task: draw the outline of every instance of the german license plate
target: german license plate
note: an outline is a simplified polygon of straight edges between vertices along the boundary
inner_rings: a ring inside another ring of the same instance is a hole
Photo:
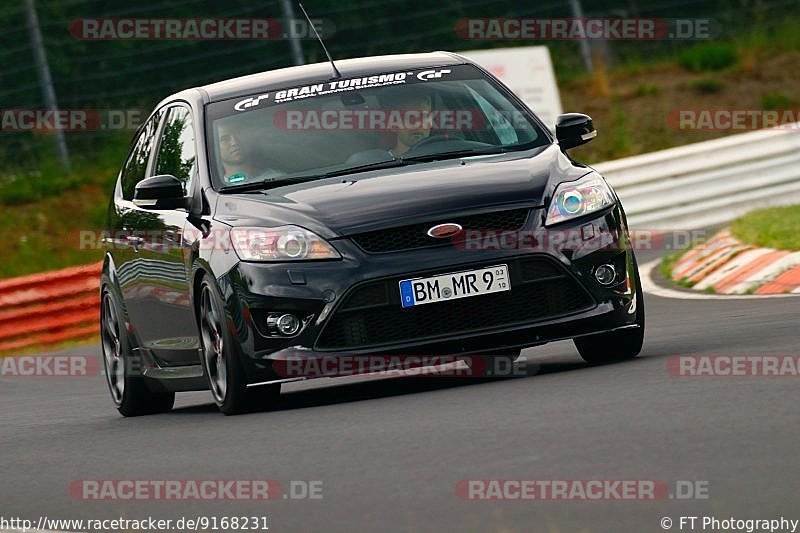
[[[430,277],[409,279],[400,281],[401,305],[405,308],[414,306],[488,294],[510,290],[510,286],[507,265],[503,264],[480,269],[444,274]]]

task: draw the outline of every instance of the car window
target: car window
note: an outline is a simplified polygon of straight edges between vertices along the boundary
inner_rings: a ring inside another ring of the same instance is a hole
[[[196,156],[192,118],[190,110],[182,106],[176,106],[169,109],[162,132],[154,174],[159,175],[167,174],[175,176],[182,182],[184,189],[184,194],[189,194],[189,185],[195,168]]]
[[[471,65],[454,65],[445,67],[392,72],[314,83],[255,93],[209,104],[206,109],[207,146],[213,183],[220,188],[287,179],[297,176],[312,177],[404,159],[435,157],[439,154],[503,152],[527,150],[548,144],[550,139],[531,113],[479,69]]]
[[[470,93],[486,117],[489,125],[493,130],[500,142],[506,145],[517,143],[519,140],[517,133],[514,127],[504,115],[502,110],[496,108],[482,96],[470,88]]]
[[[148,162],[154,143],[160,120],[164,112],[159,109],[143,127],[135,141],[133,147],[121,173],[121,186],[123,198],[132,201],[136,185],[145,178]]]

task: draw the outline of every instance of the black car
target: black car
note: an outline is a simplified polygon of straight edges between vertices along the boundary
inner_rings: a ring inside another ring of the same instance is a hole
[[[105,237],[106,251],[101,283],[103,353],[111,394],[121,414],[128,416],[170,410],[177,391],[210,389],[219,409],[228,415],[275,402],[283,382],[314,377],[286,371],[293,364],[359,356],[426,355],[517,356],[522,348],[572,337],[583,359],[595,363],[635,357],[642,347],[645,320],[641,286],[622,207],[614,191],[595,170],[572,160],[564,151],[589,141],[597,134],[588,115],[570,114],[559,117],[554,134],[499,80],[462,56],[441,52],[353,59],[302,66],[251,75],[182,91],[162,101],[137,133],[112,195]]]

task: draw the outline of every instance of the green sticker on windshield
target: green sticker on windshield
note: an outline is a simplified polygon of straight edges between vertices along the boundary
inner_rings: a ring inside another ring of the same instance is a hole
[[[235,183],[239,183],[245,181],[246,177],[246,175],[242,173],[238,173],[227,177],[225,179],[227,182],[232,184]]]

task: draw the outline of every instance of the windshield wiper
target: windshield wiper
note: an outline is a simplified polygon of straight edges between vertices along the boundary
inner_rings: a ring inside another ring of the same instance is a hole
[[[497,154],[505,153],[509,150],[501,147],[490,147],[492,148],[471,149],[442,152],[412,156],[401,157],[402,160],[408,162],[424,162],[451,159],[470,156]]]
[[[286,177],[282,178],[261,180],[253,182],[227,186],[220,189],[220,192],[228,193],[229,192],[244,192],[249,191],[262,190],[305,181],[311,181],[312,178],[305,176],[299,176],[297,177]]]
[[[331,171],[319,174],[295,175],[291,175],[274,179],[261,180],[255,182],[229,186],[220,189],[221,192],[238,192],[269,189],[302,182],[310,181],[372,170],[398,167],[413,164],[414,161],[401,159],[395,159],[391,160],[350,167],[344,169]]]

